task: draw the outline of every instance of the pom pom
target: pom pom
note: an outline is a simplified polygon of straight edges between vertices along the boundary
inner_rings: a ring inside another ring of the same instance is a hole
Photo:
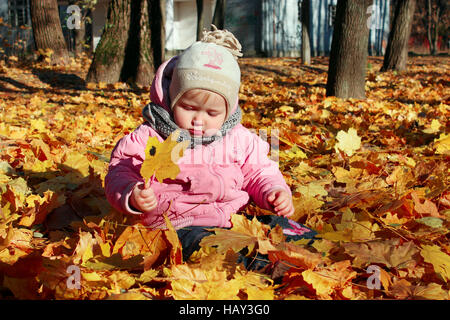
[[[242,46],[233,34],[227,30],[218,30],[216,26],[212,24],[213,31],[208,31],[204,30],[201,42],[212,43],[222,46],[230,51],[236,60],[244,55],[241,52]]]

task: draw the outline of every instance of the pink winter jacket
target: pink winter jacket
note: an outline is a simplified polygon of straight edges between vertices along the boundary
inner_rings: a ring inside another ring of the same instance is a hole
[[[133,132],[122,138],[117,144],[112,153],[107,175],[105,179],[105,190],[108,201],[118,210],[125,213],[141,215],[142,223],[155,228],[166,226],[162,214],[166,213],[176,229],[189,226],[231,227],[231,215],[247,204],[250,196],[260,208],[272,209],[266,199],[271,190],[282,189],[291,192],[278,168],[278,164],[268,158],[269,144],[241,125],[237,125],[222,138],[207,145],[200,145],[192,149],[188,148],[178,162],[180,172],[175,180],[154,181],[152,187],[158,200],[158,207],[151,212],[140,213],[130,206],[129,198],[135,185],[145,183],[139,172],[145,156],[144,152],[148,138],[155,136],[160,142],[164,139],[145,121]],[[162,64],[158,70],[151,88],[151,100],[167,108],[167,90],[172,68],[176,57]]]

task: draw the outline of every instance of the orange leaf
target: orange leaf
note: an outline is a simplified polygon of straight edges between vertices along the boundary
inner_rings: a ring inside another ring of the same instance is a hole
[[[284,243],[279,246],[279,251],[269,251],[269,259],[273,262],[280,260],[285,261],[294,266],[302,268],[311,269],[315,268],[324,261],[325,261],[320,254],[311,252],[299,246],[289,243]]]

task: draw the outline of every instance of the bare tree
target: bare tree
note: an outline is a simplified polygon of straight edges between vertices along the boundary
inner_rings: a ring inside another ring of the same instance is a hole
[[[196,38],[198,42],[202,37],[203,25],[204,25],[203,20],[203,0],[196,0],[197,16],[197,33]]]
[[[447,4],[447,0],[426,0],[425,6],[426,18],[425,23],[427,35],[428,42],[430,46],[430,54],[433,55],[437,54],[438,49],[438,45],[440,25],[443,24],[445,27],[445,22],[442,21],[443,16],[446,15]]]
[[[79,8],[80,12],[80,16],[78,17],[79,21],[79,25],[74,29],[75,55],[78,56],[83,52],[86,41],[86,23],[91,23],[91,18],[87,15],[94,10],[95,10],[95,6],[98,0],[70,0],[69,3],[71,5],[75,5]]]
[[[214,11],[212,23],[213,24],[220,30],[224,29],[225,27],[225,20],[226,4],[226,0],[216,0],[215,10]]]
[[[373,0],[338,0],[330,57],[326,90],[326,96],[336,96],[342,98],[350,98],[365,99],[365,83],[366,67],[368,51],[368,43],[369,29],[367,26],[367,9],[373,2]]]
[[[303,64],[308,65],[311,63],[311,58],[310,35],[310,0],[299,0],[299,11],[302,30],[301,49],[301,58]]]
[[[406,70],[408,54],[408,43],[411,31],[412,22],[416,4],[416,0],[397,0],[392,27],[390,32],[387,46],[381,71],[394,70],[401,72]]]
[[[111,0],[109,5],[106,23],[101,39],[96,49],[95,54],[86,78],[86,82],[97,82],[114,83],[120,81],[131,81],[140,86],[145,86],[150,84],[153,78],[155,70],[162,61],[164,55],[161,46],[163,42],[162,36],[163,15],[161,11],[161,0]]]
[[[33,34],[35,45],[37,50],[44,50],[42,51],[52,50],[53,52],[50,59],[50,64],[67,64],[69,61],[69,56],[66,42],[63,35],[58,9],[57,0],[31,0],[30,6]],[[43,58],[42,54],[39,58]]]

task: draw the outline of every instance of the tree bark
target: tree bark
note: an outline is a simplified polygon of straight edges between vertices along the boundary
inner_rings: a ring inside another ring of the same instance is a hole
[[[432,5],[431,0],[427,0],[426,3],[426,14],[427,20],[426,18],[427,24],[426,23],[427,35],[427,39],[429,44],[430,54],[433,55],[435,54],[434,42],[432,38],[433,23],[432,18]]]
[[[365,84],[366,66],[368,51],[368,43],[369,29],[367,26],[367,8],[372,4],[373,0],[338,0],[330,57],[326,90],[326,95],[339,97],[344,99],[348,98],[365,99]]]
[[[441,7],[437,6],[436,11],[436,17],[435,21],[436,21],[435,26],[435,30],[434,45],[433,45],[435,52],[434,50],[434,54],[437,54],[439,47],[438,49],[439,31],[439,24],[441,16],[440,8]]]
[[[402,72],[406,70],[408,51],[408,43],[411,30],[416,3],[416,0],[398,0],[395,10],[392,28],[390,33],[382,67],[380,71],[395,70],[399,72]]]
[[[75,37],[75,54],[78,58],[80,56],[84,49],[85,40],[86,32],[86,23],[85,18],[81,17],[83,18],[80,21],[80,29],[74,29]]]
[[[114,83],[119,81],[126,82],[131,82],[139,86],[147,86],[151,84],[156,68],[161,64],[164,57],[164,34],[162,30],[163,18],[161,0],[111,0],[104,32],[98,45],[92,62],[86,78],[86,82],[97,82]]]
[[[101,39],[96,48],[93,60],[89,69],[86,79],[87,82],[97,82],[114,83],[121,80],[121,71],[124,63],[126,46],[130,26],[131,10],[131,4],[132,0],[111,0],[108,9],[107,17]]]
[[[225,27],[225,20],[226,4],[226,0],[216,0],[215,10],[214,11],[212,23],[213,24],[220,30],[223,30]]]
[[[154,63],[154,68],[157,69],[165,60],[165,24],[166,20],[165,7],[166,0],[151,0],[150,2],[152,3],[150,12],[151,20],[151,33],[152,35],[151,40],[153,51]]]
[[[310,0],[302,0],[301,5],[301,24],[302,28],[301,51],[302,64],[308,65],[311,63],[311,59],[310,36],[310,15],[309,17],[310,11]]]
[[[203,25],[203,0],[196,0],[197,14],[197,36],[196,38],[198,42],[202,37]]]
[[[58,6],[56,0],[31,0],[31,4],[30,6],[32,27],[35,44],[37,50],[41,49],[45,51],[49,49],[53,51],[50,60],[50,64],[54,65],[57,64],[67,64],[69,61],[69,56],[67,46],[63,34],[61,24],[59,17]]]

